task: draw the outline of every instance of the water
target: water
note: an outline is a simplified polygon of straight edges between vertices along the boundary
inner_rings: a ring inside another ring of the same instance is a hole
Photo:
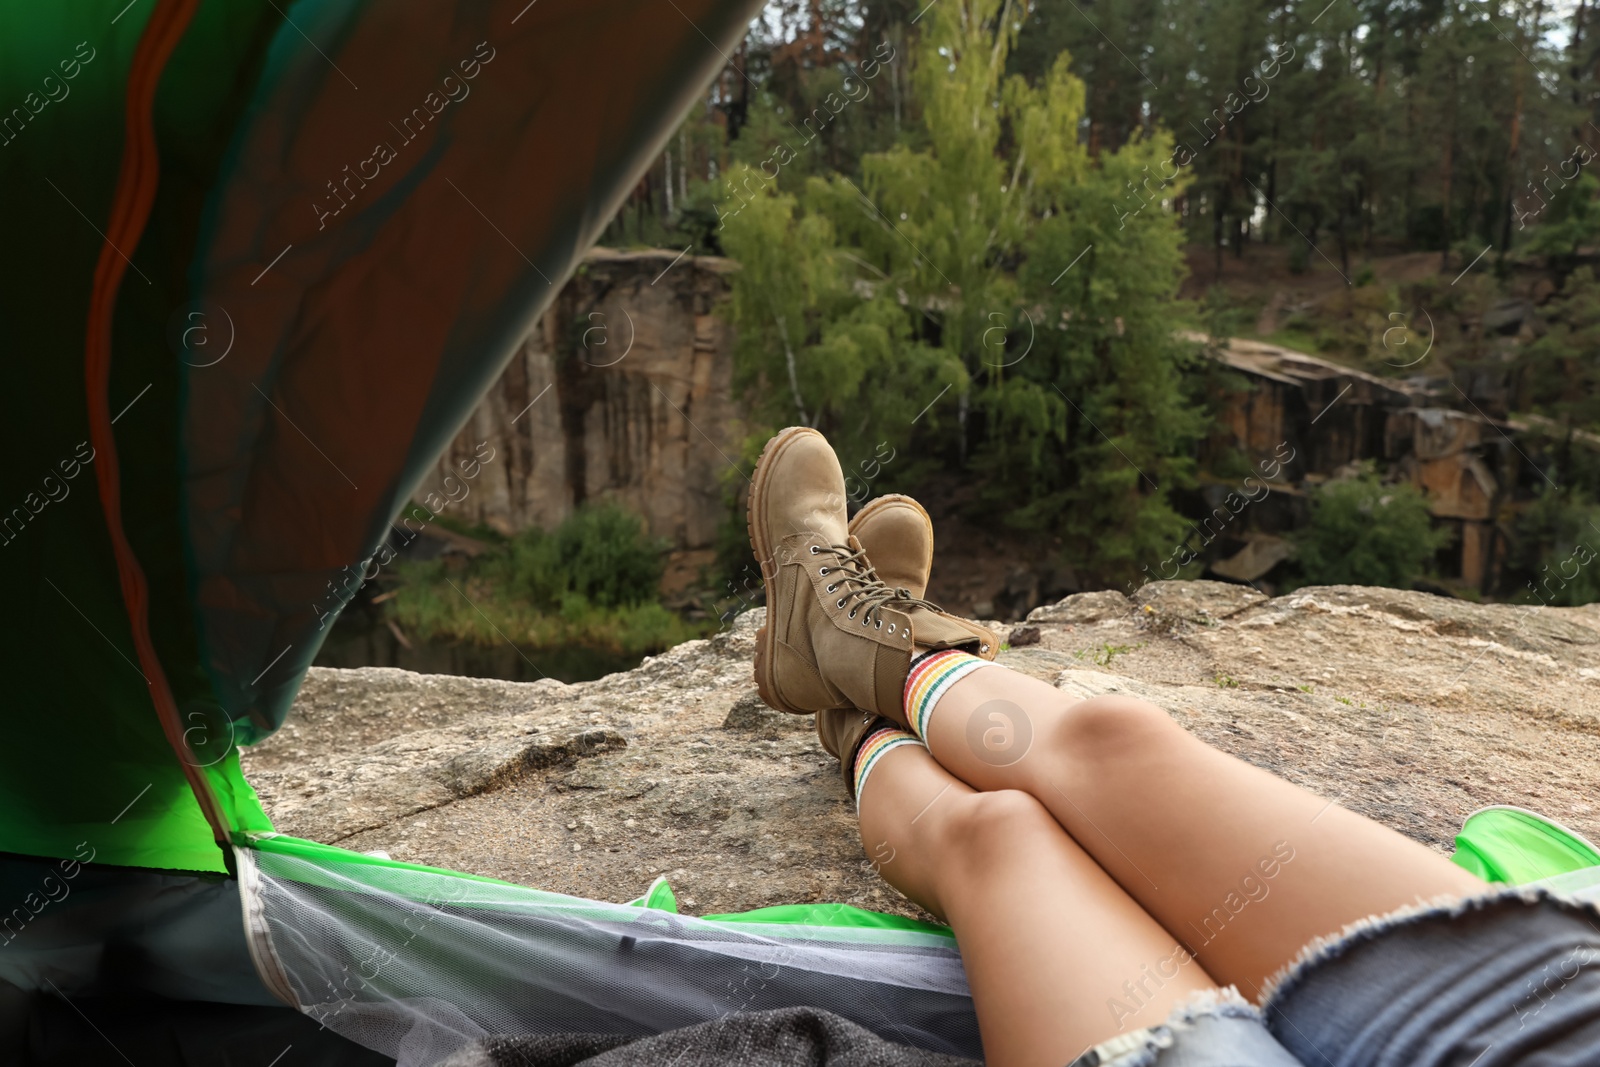
[[[566,682],[588,681],[610,673],[632,669],[640,663],[643,655],[625,655],[606,649],[578,645],[535,649],[504,642],[491,646],[442,640],[424,641],[407,634],[411,648],[406,648],[383,620],[381,609],[356,603],[340,615],[314,661],[317,666],[347,668],[370,666],[394,667],[420,673],[447,674],[530,682],[547,677]]]

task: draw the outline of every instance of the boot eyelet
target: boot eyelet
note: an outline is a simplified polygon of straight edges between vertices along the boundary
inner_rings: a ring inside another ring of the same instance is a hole
[[[847,617],[852,619],[856,617],[857,609],[853,609],[848,613]]]
[[[835,591],[838,583],[827,585],[826,592],[831,593]]]
[[[829,572],[829,568],[823,567],[819,569],[819,576],[825,576]]]
[[[813,544],[810,548],[810,554],[815,555],[819,553],[819,547]]]
[[[871,621],[869,617],[863,616],[862,621],[862,626],[868,626]]]
[[[894,634],[896,631],[896,624],[891,624],[888,629],[889,634]]]
[[[882,618],[876,620],[876,628],[882,629],[883,625]]]
[[[841,608],[841,609],[845,606],[846,600],[845,598],[840,598],[836,603],[836,607]]]

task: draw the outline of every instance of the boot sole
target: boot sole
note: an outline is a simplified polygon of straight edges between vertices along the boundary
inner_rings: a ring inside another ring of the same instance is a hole
[[[853,536],[857,531],[858,527],[878,511],[891,505],[901,504],[910,506],[919,514],[927,532],[928,552],[923,562],[922,573],[931,576],[933,556],[934,533],[930,518],[920,503],[910,496],[901,494],[889,494],[875,499],[863,507],[851,521],[849,525],[849,531]],[[926,590],[926,581],[922,589],[914,591],[917,596],[922,597]]]
[[[761,566],[766,597],[768,619],[757,631],[753,673],[760,699],[773,709],[796,715],[812,714],[811,710],[792,707],[778,697],[772,667],[775,657],[775,634],[769,620],[775,605],[774,595],[776,570],[773,578],[767,577],[768,565],[774,558],[774,547],[767,543],[755,520],[758,510],[765,500],[766,478],[771,464],[789,443],[800,437],[818,433],[807,427],[790,427],[775,435],[764,447],[751,480],[751,487],[747,504],[747,531],[758,562]]]

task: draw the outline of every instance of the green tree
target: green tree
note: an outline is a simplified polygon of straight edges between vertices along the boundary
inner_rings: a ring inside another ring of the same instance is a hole
[[[1549,488],[1518,517],[1515,563],[1530,576],[1523,591],[1528,602],[1560,606],[1579,606],[1600,600],[1600,512],[1600,506],[1582,491],[1565,492]]]
[[[1084,580],[1118,584],[1173,541],[1182,525],[1167,496],[1193,479],[1188,453],[1204,419],[1188,402],[1179,376],[1194,347],[1174,340],[1181,252],[1173,205],[1187,181],[1168,136],[1157,132],[1094,157],[1076,135],[1084,114],[1084,88],[1063,55],[1037,80],[1003,74],[1021,20],[1019,7],[1000,0],[965,0],[930,7],[911,67],[921,125],[909,142],[862,157],[859,182],[846,175],[791,177],[782,151],[732,183],[741,192],[724,202],[724,244],[743,266],[734,279],[730,314],[739,331],[739,372],[769,427],[799,420],[826,430],[847,463],[882,441],[949,468],[972,467],[1012,523],[1054,533]],[[906,462],[891,477],[911,478],[919,466]]]
[[[1421,492],[1409,484],[1385,484],[1369,469],[1357,477],[1328,482],[1312,496],[1310,522],[1295,537],[1299,569],[1308,585],[1347,584],[1406,588],[1425,573],[1434,554],[1450,541],[1449,531],[1433,529],[1427,502]]]
[[[1600,423],[1600,286],[1591,267],[1583,266],[1568,276],[1558,297],[1552,300],[1546,314],[1547,331],[1518,355],[1519,407],[1557,420],[1568,431],[1593,428]]]
[[[1600,180],[1593,173],[1583,172],[1573,182],[1563,183],[1552,192],[1550,205],[1543,209],[1527,246],[1529,251],[1560,256],[1574,256],[1582,247],[1594,245],[1600,238]]]

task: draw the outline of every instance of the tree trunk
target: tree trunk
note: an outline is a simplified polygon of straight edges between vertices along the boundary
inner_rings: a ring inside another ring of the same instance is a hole
[[[1263,243],[1270,243],[1282,235],[1282,225],[1274,220],[1274,212],[1272,206],[1277,203],[1277,194],[1276,181],[1278,173],[1278,161],[1275,153],[1268,163],[1266,179],[1267,183],[1266,193],[1267,207],[1266,221],[1263,226],[1260,238]],[[1272,129],[1272,144],[1277,145],[1280,126],[1275,118]]]
[[[1441,164],[1442,176],[1441,227],[1440,237],[1441,271],[1448,271],[1451,236],[1451,207],[1455,124],[1453,110],[1449,118]]]
[[[1403,229],[1405,250],[1409,252],[1414,249],[1415,233],[1415,200],[1417,169],[1411,162],[1412,152],[1404,154],[1407,161],[1405,185],[1403,201]],[[1414,144],[1414,94],[1408,93],[1406,111],[1406,144]]]
[[[1526,64],[1515,64],[1513,102],[1508,139],[1504,195],[1501,246],[1499,257],[1502,261],[1508,253],[1512,234],[1511,225],[1514,214],[1515,182],[1516,165],[1519,153]],[[1536,47],[1543,4],[1542,0],[1535,5],[1532,30],[1524,39],[1524,47]]]
[[[1240,121],[1235,124],[1234,135],[1234,166],[1233,187],[1242,201],[1244,158],[1245,149],[1244,142],[1244,122]],[[1242,213],[1236,217],[1235,224],[1234,250],[1236,259],[1242,259],[1245,241],[1248,234],[1249,213]]]
[[[1348,246],[1346,235],[1346,225],[1348,198],[1341,193],[1339,200],[1339,206],[1335,221],[1335,228],[1340,260],[1340,269],[1347,281],[1349,273]]]
[[[1587,9],[1587,0],[1580,0],[1573,16],[1573,29],[1569,48],[1571,59],[1569,70],[1571,85],[1570,95],[1572,103],[1576,106],[1581,105],[1582,97],[1580,80],[1582,76],[1581,62]],[[1574,127],[1574,136],[1584,139],[1580,128]]]
[[[1222,271],[1223,253],[1223,213],[1220,195],[1214,197],[1212,202],[1214,257],[1214,281],[1220,284]]]

